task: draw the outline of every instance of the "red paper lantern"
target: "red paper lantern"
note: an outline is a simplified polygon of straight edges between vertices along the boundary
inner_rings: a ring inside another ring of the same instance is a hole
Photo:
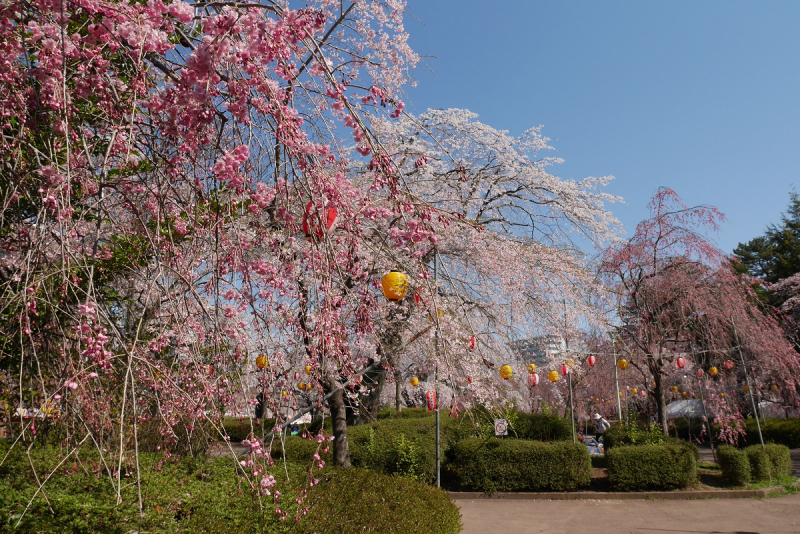
[[[727,370],[732,370],[734,367],[734,362],[731,360],[725,360],[723,364],[723,367]]]
[[[704,376],[704,372],[703,369],[698,369],[696,373],[696,375],[698,378],[702,378]]]
[[[569,372],[569,367],[565,364],[564,364],[560,366],[561,375],[564,376],[566,376]]]
[[[474,351],[476,347],[476,340],[475,336],[471,336],[469,342],[469,349],[470,351]]]
[[[473,377],[469,376],[467,378],[468,383],[472,384],[470,383],[472,383],[472,378]]]
[[[596,356],[592,355],[589,355],[587,359],[587,364],[588,362],[589,366],[594,366],[596,363]]]
[[[684,368],[686,364],[686,359],[683,357],[679,357],[676,359],[676,363],[678,367],[679,368]]]
[[[321,213],[312,201],[307,204],[302,221],[302,230],[307,237],[322,238],[324,234],[331,230],[334,226],[338,217],[338,210],[333,206],[323,208]]]
[[[420,304],[421,300],[422,300],[418,293],[415,292],[414,295],[414,300],[415,304]]]
[[[426,394],[427,408],[430,413],[436,410],[437,403],[436,392],[434,391],[427,391]]]
[[[646,392],[643,390],[639,391],[640,398],[641,397],[646,397]]]
[[[539,378],[537,374],[533,373],[528,375],[528,384],[532,387],[533,387],[537,386],[539,382]]]

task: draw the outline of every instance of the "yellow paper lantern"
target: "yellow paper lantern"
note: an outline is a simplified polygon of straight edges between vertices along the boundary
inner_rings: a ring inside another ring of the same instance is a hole
[[[777,391],[778,389],[778,385],[776,384],[772,384],[770,387],[771,391]]]
[[[553,370],[548,373],[548,378],[551,382],[556,383],[559,379],[559,375],[557,371]]]
[[[632,390],[632,394],[634,395],[638,394],[638,390],[637,388],[633,388]]]
[[[306,375],[310,375],[312,371],[312,367],[310,365],[306,365],[304,369]]]
[[[718,368],[712,366],[712,367],[709,368],[709,373],[712,377],[716,377],[719,373],[719,372]]]
[[[409,381],[410,385],[414,387],[417,387],[419,384],[419,378],[417,377],[412,377]]]
[[[284,398],[285,397],[288,395],[287,391],[283,390],[282,392],[281,390],[281,394]]]
[[[530,374],[534,374],[536,371],[537,367],[534,363],[530,363],[527,367],[528,371]]]
[[[745,394],[746,393],[749,391],[749,387],[746,385],[745,384],[742,388],[742,390]]]
[[[391,271],[382,277],[381,283],[384,296],[389,300],[398,301],[404,298],[408,288],[408,283],[406,275],[397,271]]]
[[[724,398],[725,396],[724,392],[722,392],[719,394],[720,398]]]
[[[687,392],[685,391],[683,391],[682,394],[683,397],[686,397],[687,396]]]
[[[269,363],[267,358],[266,355],[262,354],[256,358],[256,365],[258,369],[262,370],[269,366]]]
[[[628,361],[624,359],[620,359],[617,364],[617,365],[620,370],[624,370],[627,369],[628,365]]]
[[[513,369],[508,365],[504,365],[500,368],[499,372],[500,376],[505,380],[507,380],[512,377],[513,373]]]
[[[305,389],[306,384],[302,381],[297,383],[297,389],[304,391]]]

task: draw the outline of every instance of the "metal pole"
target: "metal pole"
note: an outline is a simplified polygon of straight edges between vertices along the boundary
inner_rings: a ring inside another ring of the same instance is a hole
[[[754,397],[752,388],[747,371],[745,360],[739,342],[738,333],[732,316],[731,320],[734,331],[735,340],[742,364],[747,386],[756,422],[760,443],[764,451],[765,447],[758,414],[757,408]]]
[[[436,488],[440,489],[440,467],[441,463],[440,446],[440,423],[439,400],[438,366],[439,344],[439,316],[437,309],[436,318],[435,343],[435,387],[436,403],[435,420],[436,442]],[[435,290],[438,295],[438,250],[434,248],[434,282]]]
[[[618,379],[618,373],[616,351],[615,337],[611,332],[613,359],[614,357],[613,365],[614,377],[616,392],[617,393],[616,397],[618,408],[618,418],[621,425],[622,421],[621,402],[621,398]]]
[[[570,401],[570,416],[571,420],[572,432],[573,443],[576,443],[575,423],[574,410],[574,403],[572,387],[571,380],[571,371],[568,367],[568,381]]]

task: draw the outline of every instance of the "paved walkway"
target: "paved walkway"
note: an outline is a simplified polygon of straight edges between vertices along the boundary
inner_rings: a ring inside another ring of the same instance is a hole
[[[582,534],[800,534],[800,494],[776,498],[762,499],[751,499],[679,501],[633,501],[609,500],[575,501],[532,501],[484,499],[454,501],[461,511],[464,527],[462,534],[510,533],[519,534],[547,533]]]

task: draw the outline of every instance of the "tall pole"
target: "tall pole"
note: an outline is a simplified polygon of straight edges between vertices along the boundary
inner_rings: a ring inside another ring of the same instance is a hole
[[[435,420],[436,442],[436,487],[440,489],[440,467],[441,463],[440,444],[440,423],[439,400],[438,366],[439,346],[439,316],[438,311],[435,315],[436,320],[435,341],[435,395],[436,399]],[[438,249],[434,249],[434,289],[438,296]]]
[[[742,353],[737,330],[732,316],[731,318],[732,326],[733,326],[735,339],[737,348],[739,354],[743,369],[754,415],[756,422],[760,442],[763,451],[765,447],[762,433],[756,404],[752,388],[747,371],[745,360]]]
[[[616,398],[618,407],[618,418],[621,425],[622,421],[621,400],[618,378],[618,369],[617,365],[616,348],[615,337],[612,331],[611,335],[612,343],[613,363],[614,379],[617,396],[616,394]]]
[[[568,363],[569,361],[569,345],[567,327],[568,329],[566,301],[564,298],[564,302],[565,336],[564,335],[566,360],[564,364],[566,367],[568,379],[570,414],[573,442],[576,443],[575,421],[574,412],[574,403],[571,379],[571,368]]]
[[[568,367],[568,374],[567,372],[568,380],[569,393],[570,403],[570,415],[572,431],[573,443],[576,443],[575,423],[574,410],[574,404],[572,387],[571,378],[571,371]]]

